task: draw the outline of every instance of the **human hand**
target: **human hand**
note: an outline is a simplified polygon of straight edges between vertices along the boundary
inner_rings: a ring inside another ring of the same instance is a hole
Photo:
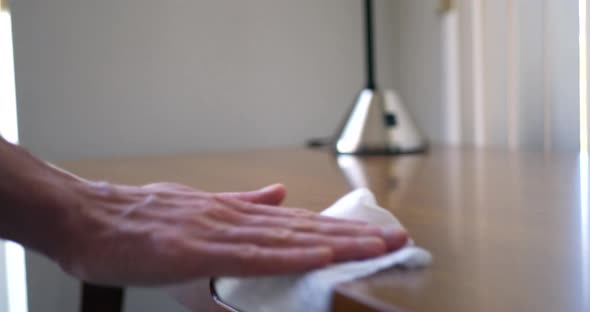
[[[68,272],[87,281],[104,284],[121,285],[151,285],[171,283],[209,276],[240,276],[297,273],[317,268],[336,262],[374,257],[403,246],[407,240],[407,232],[398,228],[383,228],[360,222],[325,217],[304,209],[277,207],[283,200],[286,189],[281,185],[273,185],[253,192],[233,193],[208,193],[177,184],[161,183],[137,187],[85,181],[79,181],[78,187],[67,196],[70,208],[66,218],[63,243],[49,254]]]

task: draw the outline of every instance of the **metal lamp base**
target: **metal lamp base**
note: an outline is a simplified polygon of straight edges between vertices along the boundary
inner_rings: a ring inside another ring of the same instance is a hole
[[[427,150],[427,145],[418,131],[402,104],[398,95],[391,91],[384,94],[374,89],[363,89],[348,114],[337,134],[333,147],[334,152],[338,154],[365,155],[393,155],[423,152]]]

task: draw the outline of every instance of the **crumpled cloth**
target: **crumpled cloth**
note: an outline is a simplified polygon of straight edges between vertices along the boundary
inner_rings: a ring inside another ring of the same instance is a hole
[[[432,256],[428,251],[416,246],[411,239],[405,247],[382,256],[368,260],[354,261],[337,264],[303,274],[295,275],[264,277],[236,278],[226,277],[215,280],[214,286],[220,300],[239,311],[244,312],[325,312],[330,311],[331,297],[333,288],[341,283],[368,276],[385,269],[393,267],[402,267],[410,269],[423,268],[432,262]],[[392,213],[378,206],[374,196],[368,189],[362,188],[347,194],[321,213],[321,215],[365,221],[372,224],[381,225],[395,224],[402,226]]]

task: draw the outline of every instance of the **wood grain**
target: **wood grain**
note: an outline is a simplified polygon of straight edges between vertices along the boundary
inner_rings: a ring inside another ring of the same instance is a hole
[[[182,156],[90,161],[63,164],[66,168],[86,177],[135,184],[163,181],[173,181],[212,191],[249,190],[274,182],[285,182],[289,191],[287,205],[319,210],[326,207],[353,187],[368,186],[375,194],[380,204],[394,213],[408,229],[416,242],[433,253],[435,261],[430,268],[420,271],[389,270],[366,279],[339,286],[335,292],[333,308],[337,311],[590,311],[590,239],[587,201],[583,206],[581,195],[589,193],[587,189],[581,190],[579,158],[574,154],[551,155],[547,154],[448,148],[439,148],[426,155],[392,157],[338,158],[328,152],[295,149],[214,153]],[[193,311],[203,311],[195,302],[189,305]],[[207,294],[194,292],[195,298],[206,298]]]

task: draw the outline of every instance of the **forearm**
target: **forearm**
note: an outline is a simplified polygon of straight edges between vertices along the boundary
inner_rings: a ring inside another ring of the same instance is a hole
[[[0,137],[0,237],[21,243],[26,246],[37,250],[49,256],[54,251],[49,249],[54,247],[64,236],[62,223],[67,221],[67,210],[72,204],[71,189],[80,182],[76,178],[58,170],[37,159],[20,147],[10,144]]]

